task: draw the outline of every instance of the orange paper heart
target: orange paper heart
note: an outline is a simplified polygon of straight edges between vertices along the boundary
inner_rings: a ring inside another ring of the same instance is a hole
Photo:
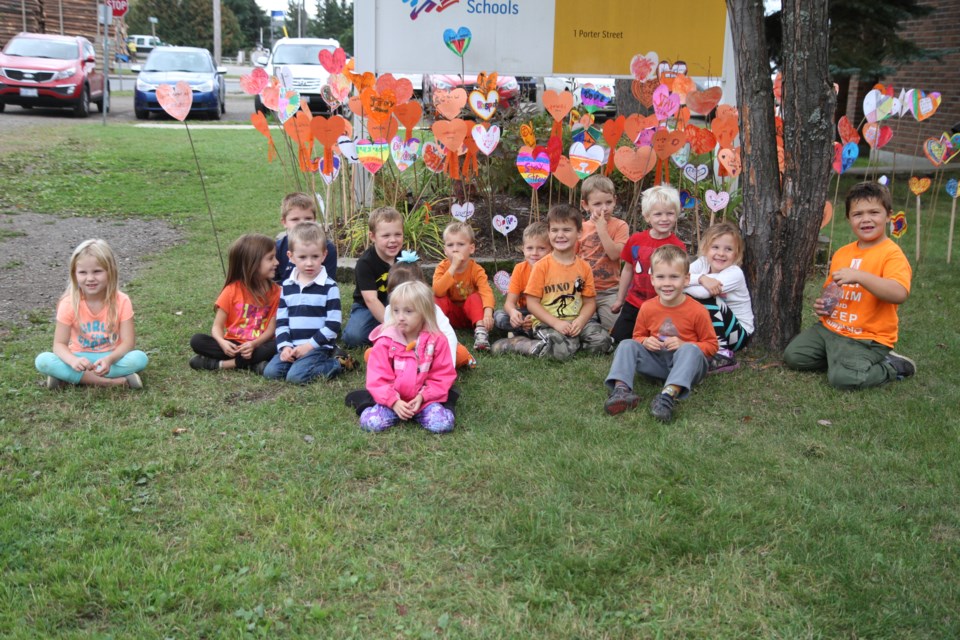
[[[536,135],[531,121],[530,123],[522,123],[519,130],[521,139],[526,146],[532,147],[536,146]]]
[[[652,107],[653,103],[653,93],[660,84],[658,77],[641,82],[634,80],[631,85],[631,92],[641,105],[648,109]]]
[[[689,94],[695,91],[696,86],[692,79],[685,75],[678,75],[674,80],[672,90],[675,93],[680,96],[681,103],[685,103],[689,98]]]
[[[717,117],[713,120],[712,127],[712,131],[718,142],[721,148],[731,148],[739,132],[738,118],[730,115],[726,115],[722,117]]]
[[[573,105],[573,96],[572,92],[548,90],[543,92],[542,101],[547,112],[558,122],[562,121],[570,111]]]
[[[700,115],[707,115],[717,106],[722,98],[722,87],[712,87],[701,91],[693,91],[687,94],[686,102],[691,112]]]
[[[563,184],[569,188],[574,188],[579,181],[579,177],[573,168],[568,156],[561,156],[555,169],[553,175]]]
[[[422,108],[419,102],[411,101],[394,107],[393,114],[404,128],[406,132],[406,140],[411,137],[414,129],[419,122],[422,116]]]
[[[710,130],[701,128],[693,125],[688,125],[684,131],[691,146],[692,151],[697,154],[702,154],[712,152],[716,146],[716,139],[714,135]]]
[[[830,201],[826,201],[825,204],[820,229],[823,229],[829,223],[833,216],[833,206]]]
[[[398,129],[398,120],[391,118],[385,122],[379,122],[370,117],[367,126],[367,130],[372,141],[377,143],[390,141],[397,135]]]
[[[625,124],[626,118],[622,115],[615,118],[608,119],[603,125],[602,131],[604,140],[605,140],[609,149],[615,149],[625,130]]]
[[[372,121],[380,123],[386,123],[390,118],[392,111],[396,104],[396,97],[392,89],[386,89],[380,92],[373,87],[365,88],[361,93],[361,99],[366,116]]]
[[[736,178],[740,173],[742,168],[741,166],[740,147],[730,149],[721,149],[718,153],[718,160],[730,176]]]
[[[639,114],[634,113],[627,117],[624,124],[624,132],[629,140],[635,144],[637,140],[645,129],[651,128],[657,125],[658,121],[654,114],[642,118]]]
[[[158,85],[156,92],[157,100],[166,113],[172,117],[180,121],[184,121],[188,114],[191,108],[193,100],[193,94],[189,84],[183,80],[175,84],[177,85],[163,84]]]
[[[665,160],[678,151],[686,142],[686,136],[683,132],[677,131],[670,132],[666,129],[658,129],[655,133],[653,139],[653,150],[658,158]]]
[[[919,178],[915,176],[910,178],[908,183],[911,191],[914,195],[919,196],[928,190],[931,185],[931,180],[929,177]]]
[[[725,117],[729,116],[735,119],[739,119],[739,113],[736,107],[732,105],[726,104],[724,105],[718,105],[716,112],[716,117]]]
[[[338,115],[334,115],[327,118],[318,115],[310,121],[310,128],[313,135],[323,146],[332,146],[336,144],[338,139],[346,130],[346,122],[344,118]]]
[[[656,164],[657,158],[653,150],[649,147],[628,147],[624,146],[617,149],[614,153],[614,162],[616,167],[625,177],[633,182],[637,182],[643,178]]]
[[[459,119],[445,121],[436,121],[431,127],[437,141],[441,143],[447,150],[459,151],[468,132],[468,124],[465,120]]]
[[[457,88],[452,90],[446,90],[438,89],[434,91],[432,99],[435,109],[440,115],[449,120],[456,118],[467,102],[467,94],[465,90],[461,88]]]
[[[498,89],[498,76],[497,72],[492,72],[488,74],[484,72],[480,72],[477,77],[475,85],[476,85],[476,89],[485,94]]]

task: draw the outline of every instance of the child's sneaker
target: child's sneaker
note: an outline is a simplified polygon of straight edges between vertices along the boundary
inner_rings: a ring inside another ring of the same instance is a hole
[[[263,361],[252,367],[251,371],[258,376],[262,376],[268,364],[268,361]]]
[[[220,361],[214,358],[201,355],[196,355],[190,359],[189,364],[190,367],[195,370],[218,370],[220,367]]]
[[[675,398],[667,393],[658,393],[652,400],[650,409],[653,416],[658,420],[666,423],[672,421]]]
[[[474,349],[480,351],[485,351],[490,350],[489,334],[486,328],[482,325],[476,325],[474,332]]]
[[[358,368],[358,365],[354,358],[346,351],[337,345],[333,352],[333,356],[339,363],[342,368],[346,371],[353,371]]]
[[[143,389],[143,383],[140,377],[137,373],[133,373],[126,376],[125,377],[128,388],[138,390]]]
[[[628,409],[633,409],[639,404],[639,397],[628,388],[621,386],[616,386],[610,394],[604,405],[604,409],[607,414],[612,416],[622,413]]]
[[[740,367],[740,363],[736,359],[733,351],[728,349],[721,349],[710,359],[708,370],[708,374],[722,373],[734,371]]]
[[[897,376],[897,380],[902,380],[905,378],[915,375],[916,371],[916,363],[911,359],[895,352],[891,350],[886,357],[886,361],[895,369]]]
[[[69,383],[67,382],[51,376],[47,376],[45,385],[47,389],[51,390],[55,390],[63,388],[69,386]]]

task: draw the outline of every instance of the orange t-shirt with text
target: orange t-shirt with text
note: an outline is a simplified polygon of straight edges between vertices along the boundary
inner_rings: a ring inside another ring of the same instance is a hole
[[[588,264],[581,257],[575,257],[574,262],[568,265],[558,262],[552,252],[536,263],[533,268],[525,290],[527,296],[539,298],[541,304],[551,316],[564,320],[573,320],[579,315],[583,302],[583,298],[596,298],[596,293],[592,272]]]
[[[276,316],[281,290],[279,286],[274,284],[270,291],[266,304],[258,303],[256,299],[246,287],[240,281],[235,281],[224,287],[216,301],[215,306],[223,310],[227,316],[225,323],[224,339],[242,343],[251,341],[259,337],[267,327],[271,319]]]
[[[70,296],[64,296],[59,302],[56,315],[57,321],[70,327],[70,335],[68,347],[71,352],[103,353],[112,351],[119,340],[120,323],[133,318],[134,315],[130,298],[122,292],[118,292],[116,303],[118,314],[118,326],[108,326],[109,309],[106,302],[99,313],[93,314],[88,307],[85,300],[81,298],[75,315]]]

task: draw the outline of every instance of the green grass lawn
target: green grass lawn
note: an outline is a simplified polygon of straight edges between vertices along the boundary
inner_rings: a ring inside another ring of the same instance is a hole
[[[180,638],[221,637],[394,638],[946,638],[960,635],[960,491],[957,267],[944,264],[949,201],[940,197],[909,300],[901,309],[901,351],[917,359],[920,373],[911,380],[864,392],[842,393],[828,387],[823,376],[784,371],[776,354],[747,352],[748,367],[704,381],[668,426],[657,424],[644,409],[612,419],[602,412],[608,358],[581,357],[567,364],[481,356],[478,370],[461,375],[457,431],[440,438],[409,425],[378,436],[361,433],[342,396],[364,384],[362,371],[297,389],[237,373],[200,373],[187,368],[189,335],[209,329],[222,275],[185,132],[58,125],[31,132],[32,149],[0,158],[2,210],[162,218],[186,230],[188,241],[153,259],[146,273],[127,288],[136,308],[138,343],[151,357],[143,393],[83,389],[47,392],[33,366],[34,355],[51,347],[52,323],[7,327],[0,360],[0,631],[3,637]],[[279,199],[296,184],[277,162],[266,165],[266,141],[254,131],[193,131],[223,245],[244,231],[277,232]],[[850,239],[840,206],[835,247]],[[656,388],[639,383],[645,402]],[[909,234],[902,245],[914,256]]]

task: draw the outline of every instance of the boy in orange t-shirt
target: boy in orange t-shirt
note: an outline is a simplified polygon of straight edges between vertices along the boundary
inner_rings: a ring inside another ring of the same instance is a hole
[[[630,235],[628,223],[612,215],[616,204],[615,186],[610,178],[600,175],[592,175],[582,182],[580,207],[585,213],[581,238],[578,244],[577,254],[589,264],[594,276],[596,292],[597,318],[605,330],[611,331],[620,312],[612,310],[619,296],[620,256]]]
[[[495,326],[499,329],[529,336],[532,336],[532,318],[526,306],[526,299],[524,292],[533,268],[538,261],[549,253],[551,249],[548,238],[548,225],[544,222],[535,222],[525,228],[523,234],[523,248],[524,260],[516,265],[511,276],[503,310],[495,312],[494,317]]]
[[[479,350],[490,350],[489,332],[494,326],[493,312],[495,305],[495,299],[486,274],[482,267],[471,258],[475,250],[475,236],[473,230],[468,224],[459,221],[448,224],[443,233],[444,247],[446,258],[437,266],[433,276],[433,289],[436,303],[448,318],[453,328],[471,328],[474,332],[474,349]]]
[[[798,370],[827,370],[828,383],[842,389],[863,389],[914,375],[917,367],[912,360],[892,351],[898,339],[898,306],[909,298],[912,270],[901,248],[886,236],[887,225],[893,212],[891,195],[884,186],[874,182],[865,182],[852,186],[846,197],[846,216],[857,241],[840,248],[833,256],[825,285],[839,284],[839,293],[833,296],[826,290],[814,303],[814,310],[821,321],[794,338],[783,353],[787,367]]]

